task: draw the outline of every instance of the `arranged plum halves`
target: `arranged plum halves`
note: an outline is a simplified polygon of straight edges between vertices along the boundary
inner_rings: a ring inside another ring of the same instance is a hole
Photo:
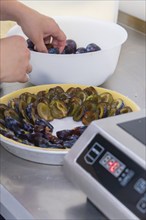
[[[130,107],[125,105],[124,101],[119,98],[115,100],[110,92],[106,92],[99,94],[97,90],[92,86],[82,89],[79,87],[71,87],[65,91],[61,86],[57,86],[46,90],[40,91],[36,94],[32,94],[28,92],[23,93],[18,97],[10,100],[8,104],[0,104],[0,133],[6,137],[14,140],[18,142],[39,147],[46,148],[52,148],[63,149],[70,148],[93,120],[98,120],[102,118],[113,116],[133,111]],[[71,117],[75,121],[81,121],[83,125],[70,130],[62,130],[57,132],[56,135],[53,135],[53,127],[50,122],[56,119],[61,119],[66,117]]]

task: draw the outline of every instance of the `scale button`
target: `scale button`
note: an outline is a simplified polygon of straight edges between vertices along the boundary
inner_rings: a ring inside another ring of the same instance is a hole
[[[129,169],[127,167],[125,170],[125,173],[128,173],[129,171]]]
[[[94,159],[89,155],[86,155],[84,158],[87,164],[93,165],[92,164],[94,163]]]
[[[85,156],[84,159],[87,164],[93,165],[94,163],[102,153],[104,150],[104,149],[101,145],[96,142],[93,146],[88,152]]]
[[[142,178],[141,178],[139,179],[138,179],[134,186],[134,188],[138,193],[143,194],[146,190],[146,180]]]
[[[124,177],[128,174],[125,173],[121,173],[123,174],[120,176]]]
[[[138,210],[144,214],[146,213],[146,198],[144,197],[142,198],[141,198],[137,204],[137,206],[136,206]]]
[[[134,175],[134,171],[133,170],[129,170],[129,172],[127,174],[120,183],[122,186],[126,186],[130,180],[131,180]]]
[[[117,177],[121,174],[121,170],[119,169],[118,168],[115,172],[116,177]]]
[[[118,180],[120,183],[122,181],[122,177],[119,177]]]
[[[94,148],[96,151],[100,153],[101,152],[102,154],[103,150],[103,147],[99,146],[100,145],[95,145]]]

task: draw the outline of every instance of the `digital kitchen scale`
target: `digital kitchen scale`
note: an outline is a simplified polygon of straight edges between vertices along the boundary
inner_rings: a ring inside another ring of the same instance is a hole
[[[92,203],[104,213],[107,218],[116,220],[120,219],[125,220],[146,219],[146,144],[146,117],[145,110],[141,110],[141,111],[129,113],[121,115],[98,120],[91,123],[74,145],[73,147],[65,157],[64,162],[64,169],[67,176],[71,181],[80,187]]]

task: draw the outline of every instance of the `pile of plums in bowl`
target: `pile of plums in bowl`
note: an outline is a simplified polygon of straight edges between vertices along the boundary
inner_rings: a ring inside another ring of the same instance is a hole
[[[76,40],[68,39],[66,40],[66,44],[64,49],[62,53],[61,54],[78,54],[82,53],[93,52],[101,50],[101,48],[97,45],[95,43],[91,43],[89,44],[85,47],[77,47],[77,43],[74,41]],[[51,54],[60,54],[59,49],[58,48],[54,48],[52,44],[50,43],[51,44],[46,44],[47,50],[48,48],[48,53]],[[27,44],[29,49],[33,51],[36,51],[37,53],[37,50],[35,50],[35,46],[31,40],[29,39],[27,39]]]
[[[66,44],[63,54],[55,54],[57,49],[51,48],[49,53],[43,53],[31,50],[31,62],[33,70],[30,74],[30,82],[35,85],[48,84],[71,84],[81,84],[85,85],[98,86],[104,83],[115,71],[118,62],[122,44],[126,41],[127,37],[127,33],[125,29],[119,25],[113,22],[103,21],[91,18],[86,17],[64,16],[55,16],[54,18],[55,20],[66,35],[66,39],[75,41],[77,47],[74,53],[69,52]],[[28,38],[23,32],[19,26],[16,26],[14,31],[9,32],[9,36],[18,34],[23,36],[27,40]],[[93,45],[102,48],[95,51],[89,51]],[[88,51],[82,54],[86,50]],[[78,49],[83,48],[85,49]]]

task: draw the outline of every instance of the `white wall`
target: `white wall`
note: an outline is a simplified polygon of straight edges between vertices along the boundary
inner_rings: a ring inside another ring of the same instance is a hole
[[[59,1],[51,0],[20,0],[20,1],[28,6],[33,8],[44,14],[51,16],[60,16],[64,15],[79,16],[86,16],[95,18],[103,20],[107,20],[116,22],[117,20],[119,1],[117,0],[87,0],[64,0],[66,1],[58,0]]]
[[[143,20],[146,21],[146,0],[120,0],[119,3],[119,9],[124,12],[131,15]]]
[[[143,20],[146,20],[146,0],[93,0],[95,1],[89,0],[72,0],[64,0],[66,1],[58,0],[59,1],[51,0],[20,0],[20,1],[29,6],[41,12],[42,13],[52,16],[57,15],[76,15],[81,16],[83,15],[93,17],[100,19],[107,20],[116,21],[117,19],[118,5],[120,10],[124,12],[139,18]]]

